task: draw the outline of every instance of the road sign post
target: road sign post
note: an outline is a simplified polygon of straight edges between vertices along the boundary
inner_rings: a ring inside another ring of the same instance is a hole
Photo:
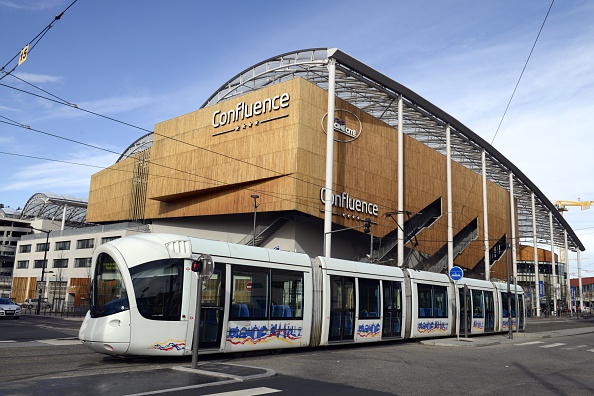
[[[463,276],[463,269],[457,266],[453,266],[450,270],[449,272],[449,276],[452,281],[454,281],[455,287],[455,292],[454,299],[458,293],[457,283]],[[457,306],[456,313],[456,324],[457,328],[456,331],[457,335],[457,339],[459,342],[460,326],[460,311],[458,307]]]

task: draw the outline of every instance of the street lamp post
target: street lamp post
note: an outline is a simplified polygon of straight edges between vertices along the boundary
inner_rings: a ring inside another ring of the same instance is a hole
[[[49,235],[51,231],[39,229],[29,226],[29,228],[42,232],[46,233],[46,240],[44,252],[44,258],[42,264],[42,271],[39,290],[39,295],[38,304],[36,310],[36,314],[39,316],[42,302],[42,293],[44,285],[44,279],[46,271],[45,271],[47,263],[47,252],[49,249]]]
[[[252,194],[251,197],[252,198],[254,199],[254,210],[253,227],[253,231],[252,246],[256,247],[255,246],[255,242],[256,228],[256,217],[258,204],[257,206],[257,200],[259,197],[260,196],[256,194]]]

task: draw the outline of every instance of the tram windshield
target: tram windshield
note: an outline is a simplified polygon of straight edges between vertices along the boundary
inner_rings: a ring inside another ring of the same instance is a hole
[[[125,285],[120,271],[115,260],[108,254],[102,253],[98,256],[94,280],[92,285],[90,311],[91,317],[95,318],[109,315],[130,309]]]
[[[172,321],[176,320],[180,320],[183,288],[184,259],[164,259],[150,262],[131,268],[130,273],[134,289],[134,293],[139,313],[146,318],[154,320]]]

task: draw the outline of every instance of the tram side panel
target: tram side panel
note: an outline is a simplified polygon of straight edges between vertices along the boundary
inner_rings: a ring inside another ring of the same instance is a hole
[[[230,270],[228,317],[225,335],[224,352],[245,352],[254,350],[295,348],[309,345],[310,338],[312,307],[312,275],[311,268],[295,267],[281,263],[271,263],[267,265],[246,263],[231,263]]]
[[[508,321],[511,315],[511,326],[512,331],[523,330],[525,329],[525,317],[526,315],[524,303],[524,291],[520,286],[510,285],[509,289],[510,293],[508,295],[508,285],[505,283],[493,282],[496,292],[498,315],[496,327],[499,332],[509,331],[510,322]],[[518,299],[518,303],[516,307],[516,294]]]
[[[473,279],[462,279],[456,283],[456,305],[459,309],[454,313],[458,315],[459,335],[467,334],[474,335],[492,333],[496,330],[495,326],[497,313],[495,301],[495,289],[493,284],[488,281]]]
[[[452,294],[452,288],[448,275],[413,270],[407,269],[407,274],[410,284],[410,303],[411,311],[409,329],[407,336],[411,338],[423,338],[449,336],[454,334],[454,324],[455,316],[452,312],[449,299]]]
[[[321,298],[321,314],[320,345],[355,342],[359,343],[374,342],[387,339],[402,338],[404,329],[402,322],[405,312],[403,296],[403,275],[401,269],[365,263],[319,257],[314,260],[320,268],[322,289]]]

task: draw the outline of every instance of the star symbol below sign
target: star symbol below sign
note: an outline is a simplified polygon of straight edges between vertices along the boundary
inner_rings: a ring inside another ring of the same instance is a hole
[[[240,126],[239,125],[236,127],[236,131],[239,131],[240,130]]]
[[[259,123],[259,121],[255,121],[255,122],[256,127]]]
[[[251,128],[253,124],[250,122],[249,121],[248,127],[250,127]]]
[[[246,124],[243,124],[242,129],[245,129],[246,128]]]

